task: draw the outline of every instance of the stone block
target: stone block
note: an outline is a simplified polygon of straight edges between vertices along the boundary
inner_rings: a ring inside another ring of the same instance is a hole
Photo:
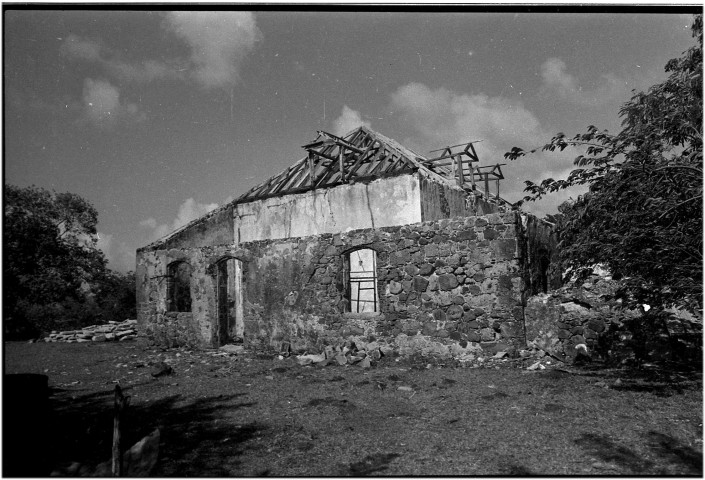
[[[458,241],[470,241],[475,240],[477,239],[477,235],[474,230],[470,229],[459,231],[456,237]]]
[[[418,274],[419,270],[415,265],[411,264],[404,266],[404,271],[409,275],[413,277],[414,276]]]
[[[480,330],[480,334],[482,341],[494,341],[495,339],[495,333],[493,329],[489,328],[484,328]]]
[[[516,250],[516,241],[512,239],[496,239],[491,242],[496,258],[500,261],[505,260],[513,260]]]
[[[433,274],[429,277],[429,284],[428,289],[432,291],[437,291],[439,288],[439,278],[437,275]]]
[[[435,335],[436,336],[440,338],[445,338],[449,337],[450,333],[446,330],[444,329],[440,329],[442,330],[438,330]]]
[[[419,270],[417,274],[427,276],[434,272],[434,266],[429,263],[424,263],[419,266]]]
[[[445,321],[446,319],[446,313],[441,309],[435,309],[433,312],[433,318],[437,321]]]
[[[429,280],[423,277],[419,276],[415,276],[413,280],[413,289],[418,292],[425,292],[429,284]]]
[[[442,306],[448,306],[452,304],[452,297],[450,293],[445,291],[444,292],[440,292],[437,297],[437,303]]]
[[[451,290],[458,286],[458,282],[456,276],[452,274],[445,274],[438,277],[438,283],[440,289],[446,291]]]
[[[485,227],[488,223],[486,219],[481,217],[480,218],[476,218],[474,227]]]
[[[483,233],[485,241],[486,240],[493,240],[499,237],[499,235],[497,231],[491,228],[486,228]]]
[[[452,303],[456,305],[462,305],[466,302],[465,301],[464,297],[460,295],[457,295],[452,298]]]
[[[390,263],[397,265],[404,265],[410,263],[411,259],[411,255],[409,250],[406,249],[394,252],[390,255]]]
[[[398,294],[402,292],[403,288],[402,284],[396,281],[393,280],[388,283],[389,292],[394,295]]]
[[[587,327],[596,332],[599,333],[605,330],[605,325],[603,321],[599,319],[592,319],[588,322]]]
[[[582,332],[581,332],[587,340],[593,339],[597,339],[598,338],[598,334],[594,331],[588,328],[584,328]]]
[[[449,307],[447,313],[448,317],[452,320],[456,320],[460,319],[463,315],[463,310],[461,306],[456,304]]]
[[[479,286],[475,285],[469,285],[468,288],[468,293],[472,294],[473,295],[479,295],[481,292],[481,290]]]

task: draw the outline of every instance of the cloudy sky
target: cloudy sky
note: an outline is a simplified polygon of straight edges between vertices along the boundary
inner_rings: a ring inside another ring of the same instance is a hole
[[[641,90],[665,78],[664,64],[691,46],[691,16],[683,12],[657,13],[402,12],[308,11],[217,12],[199,11],[39,11],[7,10],[4,19],[4,182],[79,193],[98,208],[100,243],[115,270],[134,269],[135,250],[237,196],[303,157],[302,145],[315,138],[317,129],[341,134],[363,123],[423,154],[445,145],[475,140],[482,165],[503,162],[503,153],[515,146],[530,148],[544,144],[555,132],[577,133],[591,124],[618,131],[618,109],[634,89]],[[541,155],[507,165],[501,190],[507,201],[522,198],[523,181],[565,175],[571,168],[572,153]],[[539,214],[550,212],[566,195],[529,207]]]

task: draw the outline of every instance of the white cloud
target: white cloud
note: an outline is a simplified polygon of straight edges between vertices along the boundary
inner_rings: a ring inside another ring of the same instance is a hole
[[[352,109],[346,105],[344,105],[340,116],[333,121],[333,132],[335,135],[342,136],[348,133],[352,130],[360,126],[365,126],[369,128],[371,126],[370,122],[363,121],[360,113]]]
[[[402,117],[402,121],[411,127],[413,133],[403,141],[421,153],[448,145],[481,140],[475,146],[482,165],[506,163],[502,168],[505,179],[500,182],[500,195],[508,201],[515,202],[524,196],[525,179],[537,182],[549,177],[564,178],[572,169],[572,160],[577,154],[569,150],[559,153],[537,153],[513,162],[505,160],[503,154],[515,146],[528,150],[546,144],[552,136],[535,115],[521,104],[502,97],[492,97],[482,94],[461,94],[443,88],[433,89],[419,83],[412,83],[401,87],[392,94],[392,105]],[[528,203],[526,210],[549,214],[551,209],[571,195],[576,196],[579,192],[573,189],[552,196],[539,204]],[[491,194],[495,191],[491,181]]]
[[[599,107],[620,103],[628,99],[630,88],[630,82],[611,73],[602,75],[600,84],[595,89],[584,89],[576,77],[568,72],[566,63],[562,60],[554,57],[546,60],[541,67],[541,74],[545,89],[561,98],[577,105]]]
[[[261,33],[256,25],[254,14],[250,12],[222,12],[179,11],[167,13],[167,28],[186,41],[191,50],[191,61],[195,68],[192,72],[193,78],[205,88],[231,86],[237,83],[242,61],[252,50],[255,44],[261,37]]]
[[[173,223],[173,230],[181,227],[218,207],[218,203],[206,204],[197,203],[193,198],[190,198],[180,205],[177,216]]]
[[[105,126],[110,126],[119,119],[140,121],[144,120],[145,116],[134,103],[121,103],[119,90],[109,82],[104,80],[95,80],[88,78],[84,80],[83,101],[84,108],[87,119],[95,124]]]
[[[92,40],[84,39],[74,34],[70,34],[63,42],[60,47],[60,53],[73,57],[90,61],[101,61],[101,51],[103,47],[97,42]]]
[[[173,67],[163,62],[154,60],[136,61],[131,62],[121,59],[118,52],[96,41],[71,34],[65,39],[60,48],[62,54],[70,58],[96,63],[102,67],[107,75],[123,81],[145,83],[164,78],[178,78],[182,75]]]
[[[541,73],[545,84],[557,90],[564,95],[574,93],[578,90],[577,86],[577,82],[574,76],[566,72],[566,65],[564,61],[558,58],[550,58],[541,65]]]
[[[156,228],[157,224],[156,218],[150,217],[149,218],[142,221],[138,224],[141,226],[149,228]]]
[[[115,241],[114,235],[98,232],[98,237],[97,248],[101,249],[108,260],[108,267],[113,270],[125,272],[135,269],[136,257],[135,251],[127,246],[124,242]]]
[[[200,217],[217,208],[218,204],[214,203],[210,204],[204,204],[197,202],[192,198],[189,198],[180,205],[176,216],[172,222],[163,224],[159,224],[156,219],[150,217],[140,222],[139,225],[150,232],[149,237],[150,242],[161,238],[192,221]]]
[[[262,36],[252,12],[230,12],[178,11],[166,13],[164,25],[169,32],[184,40],[189,49],[189,58],[175,58],[164,60],[148,59],[139,61],[135,60],[125,60],[123,53],[92,39],[80,37],[74,34],[67,35],[60,48],[60,52],[66,57],[93,63],[99,65],[108,77],[129,82],[145,83],[167,78],[178,79],[191,78],[205,88],[234,86],[238,81],[242,62]]]

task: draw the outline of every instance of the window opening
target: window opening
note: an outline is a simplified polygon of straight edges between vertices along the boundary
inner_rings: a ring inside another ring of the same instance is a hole
[[[354,313],[379,312],[379,302],[377,288],[376,251],[369,249],[361,249],[353,251],[349,254],[347,259],[348,273],[347,277],[348,281],[349,311]]]
[[[168,311],[183,312],[191,312],[191,293],[190,288],[191,266],[185,262],[181,261],[170,264],[168,268],[167,281],[167,293]]]

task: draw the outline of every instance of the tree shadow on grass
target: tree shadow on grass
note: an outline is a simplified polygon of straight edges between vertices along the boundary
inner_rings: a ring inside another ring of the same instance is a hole
[[[380,453],[369,455],[359,462],[351,463],[349,466],[349,474],[353,476],[367,476],[377,472],[386,470],[391,461],[400,456],[399,454],[393,453],[388,453],[386,454]]]
[[[232,413],[254,404],[238,402],[236,398],[245,394],[233,394],[198,398],[191,400],[180,395],[174,395],[149,402],[131,402],[124,415],[122,446],[128,448],[158,427],[161,432],[159,460],[152,475],[159,476],[235,476],[240,462],[238,458],[243,452],[243,443],[259,434],[265,427],[236,417]],[[113,407],[114,391],[110,390],[79,396],[52,399],[53,412],[51,426],[51,451],[55,466],[75,461],[88,465],[94,466],[109,459],[111,455],[113,424]]]
[[[657,453],[660,458],[665,460],[674,465],[679,465],[683,468],[682,474],[703,476],[703,454],[672,437],[655,431],[649,431],[647,439],[649,447]]]
[[[654,461],[643,458],[632,450],[616,443],[607,437],[594,434],[584,434],[574,442],[582,447],[590,454],[601,459],[602,461],[614,464],[623,469],[625,474],[672,475],[676,474],[683,475],[702,475],[702,454],[691,448],[682,444],[676,439],[667,435],[652,431],[648,433],[646,445],[653,451]]]

